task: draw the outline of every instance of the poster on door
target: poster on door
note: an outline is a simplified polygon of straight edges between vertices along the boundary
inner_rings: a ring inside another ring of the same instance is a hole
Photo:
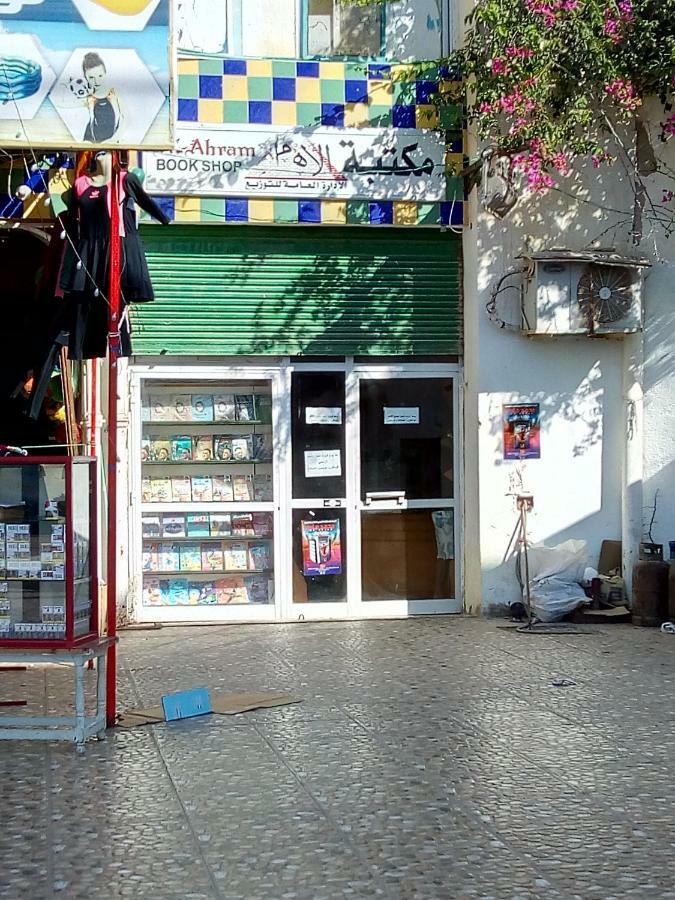
[[[504,459],[509,460],[538,459],[541,457],[540,432],[540,406],[537,402],[530,404],[504,404],[503,409],[503,425]]]
[[[342,575],[342,553],[340,531],[340,522],[337,518],[330,520],[310,521],[302,520],[301,524],[302,534],[303,574],[307,576]]]

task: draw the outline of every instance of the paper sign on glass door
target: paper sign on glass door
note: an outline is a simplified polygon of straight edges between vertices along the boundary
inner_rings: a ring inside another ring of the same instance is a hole
[[[335,408],[325,407],[306,407],[306,424],[333,425],[342,425],[342,409],[339,407]]]
[[[305,467],[305,478],[318,477],[332,477],[341,476],[342,472],[341,467],[341,452],[338,448],[334,450],[329,450],[304,451]]]
[[[384,407],[384,425],[418,425],[420,422],[420,411],[419,407]]]

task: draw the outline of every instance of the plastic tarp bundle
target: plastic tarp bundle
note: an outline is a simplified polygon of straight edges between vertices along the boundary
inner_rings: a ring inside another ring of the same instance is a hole
[[[533,546],[528,551],[530,582],[530,598],[533,615],[542,622],[553,622],[561,619],[588,601],[586,595],[579,582],[583,580],[587,564],[587,543],[581,540],[569,540],[555,547]]]

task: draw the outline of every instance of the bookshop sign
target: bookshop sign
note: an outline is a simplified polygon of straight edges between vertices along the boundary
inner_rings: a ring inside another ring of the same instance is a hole
[[[437,132],[400,129],[353,129],[325,128],[285,130],[258,126],[219,127],[215,128],[179,128],[176,135],[176,151],[168,153],[143,153],[142,163],[146,176],[145,186],[150,194],[193,196],[233,196],[332,199],[354,198],[435,202],[445,198],[445,150],[443,138]]]

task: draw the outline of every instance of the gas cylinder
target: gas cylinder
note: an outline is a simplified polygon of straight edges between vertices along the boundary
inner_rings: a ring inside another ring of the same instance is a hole
[[[658,627],[668,618],[668,596],[670,567],[667,561],[649,561],[641,560],[635,564],[633,572],[632,591],[632,621],[635,626]]]

